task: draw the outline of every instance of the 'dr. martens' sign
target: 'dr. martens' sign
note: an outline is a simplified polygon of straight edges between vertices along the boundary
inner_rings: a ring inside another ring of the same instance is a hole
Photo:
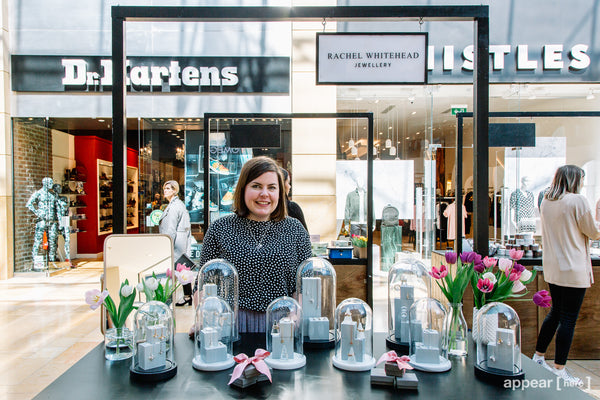
[[[249,93],[289,93],[290,69],[290,57],[128,57],[126,61],[126,84],[129,91],[134,92],[226,92]],[[110,91],[112,84],[112,61],[110,57],[90,56],[45,56],[13,55],[11,59],[12,67],[12,90],[20,92],[97,92]]]

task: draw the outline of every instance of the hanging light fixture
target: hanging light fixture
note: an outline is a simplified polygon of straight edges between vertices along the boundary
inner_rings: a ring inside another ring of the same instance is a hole
[[[388,149],[392,147],[392,141],[389,136],[390,134],[390,130],[392,130],[392,126],[390,124],[388,127],[388,136],[385,142],[385,147]],[[393,135],[393,130],[392,133]]]

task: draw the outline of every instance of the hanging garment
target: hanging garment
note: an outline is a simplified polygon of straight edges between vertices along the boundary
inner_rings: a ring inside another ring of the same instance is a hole
[[[452,202],[446,209],[443,214],[444,216],[448,218],[447,233],[447,240],[456,240],[456,202]],[[467,213],[466,209],[464,205],[462,205],[462,232],[465,233],[465,221],[467,217]]]

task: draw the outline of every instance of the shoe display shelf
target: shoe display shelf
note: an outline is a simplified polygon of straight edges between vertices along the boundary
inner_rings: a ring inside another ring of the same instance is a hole
[[[112,233],[113,229],[113,196],[112,173],[112,162],[97,159],[98,183],[98,235],[104,235]],[[127,230],[138,228],[139,225],[137,201],[138,203],[138,168],[127,166]]]

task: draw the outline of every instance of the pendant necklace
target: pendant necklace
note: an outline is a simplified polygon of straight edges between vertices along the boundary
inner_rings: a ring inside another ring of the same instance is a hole
[[[263,244],[262,243],[271,226],[271,221],[267,221],[267,225],[264,231],[259,240],[257,240],[251,228],[251,223],[249,219],[247,219],[248,223],[247,224],[248,230],[250,234],[256,245],[255,248],[258,250],[262,248]]]

